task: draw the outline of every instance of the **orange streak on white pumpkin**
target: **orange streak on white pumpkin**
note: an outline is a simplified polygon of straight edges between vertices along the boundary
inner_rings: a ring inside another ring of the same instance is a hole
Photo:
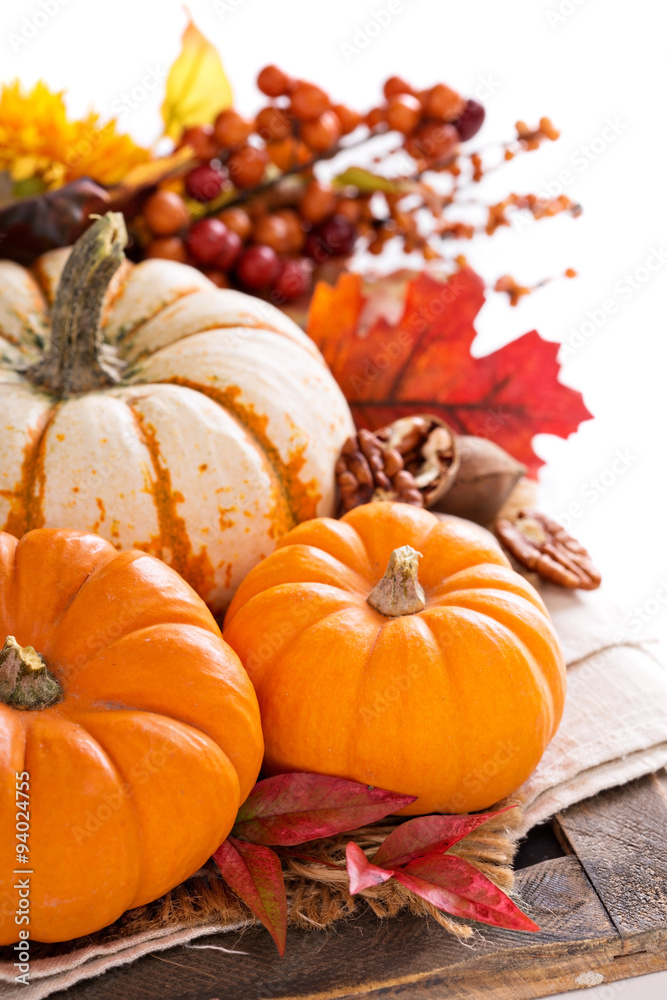
[[[154,476],[147,490],[154,500],[160,535],[151,537],[150,542],[136,541],[134,547],[163,559],[164,548],[170,551],[169,563],[201,596],[209,593],[215,585],[215,571],[205,547],[195,556],[184,518],[178,513],[177,504],[183,502],[183,495],[173,490],[170,471],[163,463],[155,427],[145,422],[141,414],[128,402],[142,440],[150,455]]]
[[[44,461],[46,450],[46,438],[60,405],[56,403],[47,414],[40,428],[34,432],[25,447],[20,479],[12,491],[0,491],[0,495],[9,500],[11,507],[4,525],[1,530],[9,532],[19,538],[29,530],[44,527],[45,521],[43,506],[45,483]]]
[[[180,377],[172,377],[168,382],[190,388],[203,394],[217,403],[237,420],[257,443],[268,461],[280,490],[276,492],[275,510],[272,515],[271,537],[280,537],[297,523],[317,516],[317,508],[321,498],[316,478],[312,478],[307,482],[301,481],[299,474],[306,462],[304,455],[306,445],[302,444],[290,452],[289,459],[285,462],[267,432],[268,416],[257,413],[253,405],[244,405],[239,401],[242,391],[239,386],[229,386],[223,389],[195,383]]]

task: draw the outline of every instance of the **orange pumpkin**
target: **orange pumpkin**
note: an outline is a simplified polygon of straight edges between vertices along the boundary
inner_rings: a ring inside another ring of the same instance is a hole
[[[223,635],[244,662],[258,695],[266,744],[266,771],[312,771],[351,779],[419,796],[404,813],[463,812],[484,809],[513,791],[530,775],[560,724],[566,683],[563,656],[546,610],[536,591],[513,570],[490,534],[472,524],[452,517],[441,521],[429,512],[404,504],[381,502],[355,508],[339,521],[324,518],[302,523],[279,541],[277,550],[248,574],[229,608]]]
[[[65,940],[92,932],[114,921],[126,909],[152,901],[197,870],[228,834],[240,805],[256,780],[263,751],[258,705],[249,680],[234,652],[227,646],[205,604],[172,568],[140,551],[119,551],[99,536],[39,528],[20,539],[0,532],[0,621],[5,644],[0,656],[0,945],[14,942],[22,926],[38,941]],[[19,892],[17,869],[29,880],[29,897]],[[29,924],[14,921],[26,908],[29,901]]]

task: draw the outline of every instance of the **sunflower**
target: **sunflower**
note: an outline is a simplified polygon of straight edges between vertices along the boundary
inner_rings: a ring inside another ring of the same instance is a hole
[[[117,133],[114,119],[102,124],[99,114],[91,112],[83,120],[68,120],[62,92],[54,93],[41,80],[27,93],[23,93],[18,80],[1,88],[0,95],[0,171],[8,171],[17,193],[36,193],[40,190],[56,188],[83,175],[109,187],[120,182],[130,169],[150,159],[149,151],[137,145],[128,135]]]

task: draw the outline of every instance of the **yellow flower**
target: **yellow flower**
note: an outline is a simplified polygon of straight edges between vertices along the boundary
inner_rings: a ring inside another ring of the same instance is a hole
[[[0,95],[0,170],[8,171],[13,181],[19,182],[38,177],[47,188],[56,188],[76,178],[87,176],[104,185],[110,186],[121,181],[130,169],[148,160],[151,153],[137,145],[128,135],[117,133],[115,120],[102,123],[98,114],[91,112],[85,119],[72,121],[68,119],[62,92],[54,93],[40,80],[29,93],[23,93],[18,80],[1,88]]]

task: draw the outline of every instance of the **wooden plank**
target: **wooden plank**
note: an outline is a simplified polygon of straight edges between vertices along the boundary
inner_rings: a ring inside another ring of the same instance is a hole
[[[409,915],[381,922],[369,913],[325,932],[289,932],[286,958],[280,961],[266,932],[255,927],[239,935],[218,935],[195,942],[196,947],[181,947],[141,959],[131,967],[118,969],[68,990],[67,1000],[125,1000],[128,996],[151,1000],[248,1000],[261,997],[273,1000],[316,1000],[351,997],[399,997],[417,1000],[484,997],[490,1000],[530,1000],[595,982],[610,981],[667,967],[667,931],[662,938],[650,934],[637,936],[638,954],[617,962],[624,945],[575,855],[546,861],[518,872],[517,887],[528,910],[543,929],[538,935],[525,935],[485,927],[477,936],[472,947],[459,944],[434,923]],[[202,944],[241,951],[246,955],[201,948]]]
[[[652,775],[619,788],[612,789],[572,807],[558,817],[558,822],[622,938],[629,939],[638,933],[667,928],[667,792],[661,780]]]

